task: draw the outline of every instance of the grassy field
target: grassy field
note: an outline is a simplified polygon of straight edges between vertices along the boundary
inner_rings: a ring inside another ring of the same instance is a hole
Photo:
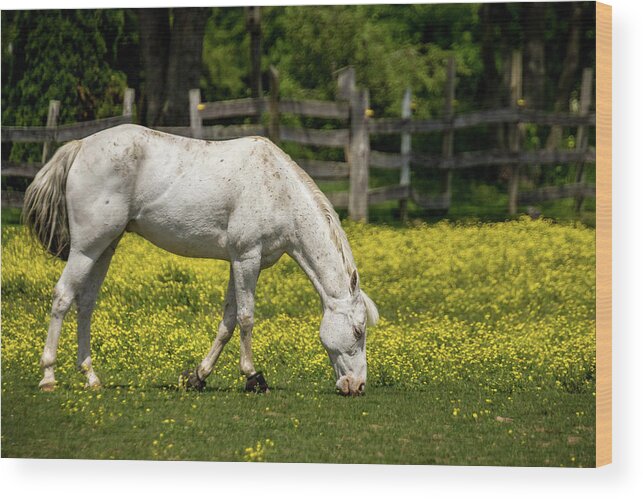
[[[593,228],[526,220],[497,224],[419,224],[405,228],[347,225],[347,231],[360,271],[362,285],[379,306],[382,322],[368,331],[369,377],[366,396],[349,400],[335,395],[332,371],[318,338],[319,300],[310,282],[288,257],[261,275],[257,293],[257,317],[254,338],[255,363],[274,388],[268,395],[245,395],[238,371],[238,339],[229,343],[203,393],[184,393],[177,390],[178,372],[199,362],[210,346],[218,323],[228,271],[224,262],[182,259],[159,250],[136,236],[126,235],[118,249],[95,311],[92,351],[95,365],[105,387],[99,392],[86,391],[75,367],[75,313],[70,313],[60,341],[56,393],[38,393],[38,363],[45,337],[51,291],[64,265],[41,254],[17,225],[2,228],[2,457],[64,457],[118,459],[171,459],[549,466],[594,466],[595,422],[595,252]]]

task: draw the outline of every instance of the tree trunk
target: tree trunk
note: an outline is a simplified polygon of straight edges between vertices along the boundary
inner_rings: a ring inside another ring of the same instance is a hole
[[[160,122],[165,94],[164,89],[165,85],[166,67],[170,36],[169,9],[138,9],[140,37],[140,48],[141,60],[144,74],[142,88],[142,109],[139,117],[144,125],[151,126],[157,126]]]
[[[560,112],[568,109],[568,105],[572,88],[575,82],[575,78],[579,68],[582,15],[582,3],[575,2],[571,4],[572,11],[570,22],[570,28],[563,68],[558,83],[557,97],[554,106],[554,111]],[[553,126],[547,139],[546,148],[551,150],[557,148],[562,139],[562,128],[559,126]]]
[[[483,77],[480,86],[481,90],[479,93],[482,104],[485,109],[495,109],[508,106],[507,98],[509,91],[509,82],[508,78],[509,70],[505,65],[505,61],[510,53],[504,41],[504,36],[498,36],[496,31],[498,26],[503,27],[509,25],[510,14],[505,3],[485,3],[480,6],[480,16],[482,28],[481,53],[483,64]],[[507,147],[506,141],[505,126],[501,124],[494,127],[489,140],[496,143],[499,150]],[[500,70],[497,66],[496,59],[497,54],[500,54],[503,66]]]
[[[546,18],[549,6],[544,3],[523,3],[521,13],[521,24],[524,36],[524,47],[523,52],[524,66],[523,91],[524,107],[541,110],[545,107],[545,86],[546,82],[545,51],[545,44]],[[538,182],[541,170],[540,165],[531,165],[522,171],[523,177],[529,178],[535,186]]]
[[[532,109],[543,109],[544,103],[545,79],[545,33],[546,25],[545,20],[547,4],[539,3],[524,3],[522,13],[522,24],[525,37],[524,58],[525,56],[524,92],[525,105]]]
[[[161,121],[164,126],[188,126],[190,122],[189,113],[189,89],[199,88],[202,65],[202,55],[203,41],[206,23],[210,12],[209,8],[173,8],[173,21],[166,78],[166,92]]]
[[[500,77],[496,64],[496,53],[497,45],[494,32],[495,30],[495,19],[498,15],[498,11],[503,5],[485,3],[480,6],[480,17],[482,28],[481,53],[483,65],[483,75],[480,85],[479,96],[483,104],[483,108],[494,109],[500,105],[498,89]]]
[[[255,98],[262,96],[261,53],[261,7],[246,7],[246,25],[247,29],[250,34],[250,46],[251,70],[251,95]]]

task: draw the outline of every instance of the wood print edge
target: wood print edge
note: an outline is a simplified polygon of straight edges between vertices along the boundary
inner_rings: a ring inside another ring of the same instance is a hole
[[[611,281],[612,249],[611,225],[612,215],[612,140],[612,6],[596,2],[596,109],[597,113],[596,126],[596,272],[596,467],[612,463],[612,354],[611,335],[612,313],[611,307],[612,301]]]

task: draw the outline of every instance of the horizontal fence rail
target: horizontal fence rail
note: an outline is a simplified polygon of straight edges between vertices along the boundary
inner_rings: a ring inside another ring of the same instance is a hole
[[[23,206],[24,200],[24,192],[18,191],[5,191],[3,190],[1,194],[2,198],[1,207],[4,208],[18,208]]]
[[[596,197],[596,191],[595,186],[587,185],[583,183],[575,183],[557,186],[547,186],[532,190],[519,193],[519,202],[523,204],[535,203],[549,201],[564,198],[577,197],[575,196]]]
[[[202,127],[200,138],[207,140],[225,140],[251,136],[266,136],[266,129],[262,125],[248,124],[246,125],[232,125],[224,126],[220,125],[206,126]],[[162,132],[188,137],[194,137],[193,130],[191,127],[156,127],[155,129]]]
[[[42,166],[41,163],[15,163],[3,160],[2,163],[1,174],[7,176],[21,177],[28,178],[34,178]]]
[[[2,126],[2,142],[30,143],[51,142],[64,142],[81,139],[98,132],[118,125],[132,123],[132,116],[116,116],[102,119],[65,125],[60,125],[55,128],[43,127],[24,127]]]
[[[410,198],[417,199],[418,204],[422,203],[428,209],[440,209],[444,207],[444,200],[439,196],[434,198],[428,197],[423,201],[421,196],[416,194],[409,185],[392,185],[369,189],[367,192],[369,205],[374,205],[388,201],[401,200]],[[339,208],[343,209],[348,208],[348,192],[331,192],[326,195],[335,208]]]
[[[377,135],[396,135],[402,133],[433,133],[464,129],[482,125],[531,123],[539,125],[576,127],[581,125],[594,126],[596,118],[594,113],[584,116],[568,113],[558,113],[525,109],[502,109],[480,111],[457,115],[450,121],[438,119],[429,119],[423,120],[396,118],[382,118],[370,120],[368,126],[370,134]]]
[[[216,119],[236,117],[246,117],[257,116],[269,111],[269,98],[247,98],[242,99],[214,102],[200,103],[198,107],[199,116],[203,119]],[[284,99],[278,101],[279,112],[314,118],[339,119],[349,119],[349,107],[347,103],[333,101]]]
[[[295,127],[284,127],[280,127],[279,140],[284,141],[290,141],[305,145],[323,146],[330,147],[345,147],[349,142],[349,132],[347,129],[327,130],[314,129]]]
[[[346,162],[339,162],[323,161],[307,159],[299,159],[297,161],[298,165],[308,173],[311,177],[322,180],[337,180],[348,179],[350,174],[350,165]]]
[[[204,103],[200,103],[198,107],[198,113],[202,119],[217,119],[235,117],[257,116],[262,114],[267,108],[267,98],[246,98],[241,99]]]
[[[280,113],[288,113],[306,117],[346,120],[350,118],[350,109],[348,103],[339,101],[300,100],[289,100],[285,99],[278,101],[278,108]]]
[[[33,179],[43,165],[52,156],[54,143],[62,143],[74,140],[79,140],[98,132],[119,125],[133,123],[134,100],[135,96],[133,89],[128,88],[124,90],[122,115],[83,122],[59,125],[58,120],[60,112],[60,101],[50,100],[47,122],[47,126],[1,126],[1,142],[6,143],[43,143],[42,161],[37,163],[17,163],[2,160],[1,176]],[[19,191],[2,190],[2,208],[22,208],[25,193]]]
[[[595,188],[585,182],[584,165],[596,163],[596,149],[587,145],[588,127],[596,126],[596,115],[591,111],[593,72],[587,68],[583,73],[578,112],[553,112],[523,108],[522,103],[522,61],[519,51],[511,56],[511,107],[454,114],[456,76],[454,57],[448,58],[444,108],[440,119],[416,119],[412,117],[410,88],[404,95],[400,118],[372,118],[368,89],[357,88],[354,68],[348,67],[337,72],[337,100],[282,99],[279,94],[279,72],[270,67],[270,91],[266,97],[237,99],[217,102],[201,102],[200,89],[192,89],[189,94],[190,126],[172,126],[156,127],[159,131],[206,140],[225,140],[251,136],[265,136],[278,143],[289,142],[311,147],[343,149],[345,161],[325,161],[307,158],[294,160],[314,179],[325,181],[348,181],[348,191],[327,193],[327,197],[336,208],[347,208],[352,219],[367,220],[369,205],[398,201],[402,220],[407,218],[407,201],[411,200],[420,208],[445,214],[450,209],[452,172],[465,169],[495,166],[510,172],[508,184],[509,214],[515,214],[518,204],[539,203],[564,198],[575,198],[575,209],[579,210],[584,198],[595,197]],[[60,103],[52,101],[46,127],[2,127],[2,142],[43,142],[43,163],[18,163],[2,162],[2,176],[32,179],[53,150],[54,144],[83,138],[104,129],[132,121],[133,90],[128,89],[124,96],[123,115],[82,123],[57,125]],[[558,164],[576,165],[576,181],[565,185],[538,187],[524,193],[519,190],[521,168],[537,165],[545,166]],[[524,142],[525,123],[543,126],[577,128],[574,149],[548,148],[536,150],[526,150]],[[486,125],[505,127],[506,149],[455,152],[456,131]],[[412,185],[411,164],[415,168],[440,172],[442,193],[429,195],[418,192]],[[439,154],[413,152],[411,134],[442,134],[442,146]],[[375,188],[368,188],[370,169],[399,170],[399,183]],[[373,150],[370,141],[386,135],[401,135],[400,153]],[[319,128],[314,128],[281,124],[281,115],[334,121]],[[2,206],[19,206],[23,200],[21,192],[3,192]],[[211,122],[231,118],[242,119],[247,122],[225,125]]]
[[[589,147],[585,150],[543,150],[510,152],[505,150],[489,151],[474,151],[460,153],[448,158],[436,155],[428,155],[414,154],[406,155],[371,151],[370,163],[373,167],[385,169],[400,169],[406,160],[422,168],[451,170],[485,166],[516,164],[528,166],[540,164],[541,165],[580,162],[595,163],[595,149]]]

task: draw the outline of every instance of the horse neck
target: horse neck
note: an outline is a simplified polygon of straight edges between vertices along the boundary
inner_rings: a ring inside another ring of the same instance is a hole
[[[350,298],[350,277],[347,271],[342,255],[332,240],[327,220],[320,214],[313,219],[301,224],[298,231],[298,244],[291,255],[305,272],[315,287],[325,307],[331,306],[333,302],[346,300]],[[349,253],[345,258],[353,258]]]

